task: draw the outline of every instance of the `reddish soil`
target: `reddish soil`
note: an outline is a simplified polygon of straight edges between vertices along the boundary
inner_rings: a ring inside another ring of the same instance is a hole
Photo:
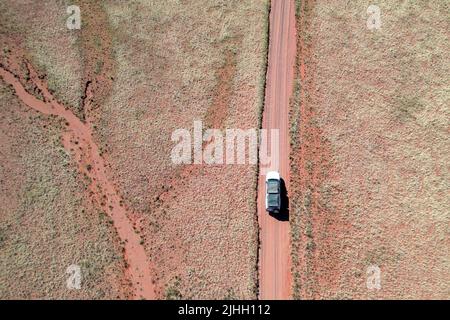
[[[223,129],[227,117],[228,107],[230,101],[232,90],[232,80],[235,75],[236,71],[236,64],[234,56],[232,52],[228,52],[225,59],[225,63],[217,72],[217,76],[219,80],[219,83],[215,91],[218,93],[214,96],[213,101],[205,116],[205,122],[207,127],[213,129]]]
[[[83,75],[82,84],[84,88],[84,95],[82,98],[82,116],[85,120],[89,116],[91,122],[98,118],[99,113],[95,112],[110,94],[112,89],[115,72],[115,62],[112,55],[112,38],[113,34],[109,27],[109,23],[107,15],[102,4],[96,1],[88,0],[81,0],[79,4],[85,22],[80,31],[81,54],[83,59]]]
[[[135,231],[129,218],[130,212],[123,206],[121,197],[108,177],[106,170],[107,166],[96,143],[93,139],[92,129],[89,123],[84,123],[66,107],[57,101],[49,91],[44,76],[38,74],[27,60],[18,55],[14,51],[9,57],[7,65],[0,65],[0,75],[6,83],[12,85],[18,98],[31,108],[46,115],[59,117],[65,122],[67,130],[63,135],[63,144],[65,148],[76,160],[80,173],[88,180],[90,196],[110,217],[124,246],[124,254],[128,267],[127,271],[134,289],[134,298],[154,299],[156,295],[155,286],[152,280],[151,267],[141,243],[141,239]],[[25,68],[26,76],[20,72]],[[32,88],[33,94],[25,88]],[[35,95],[40,96],[42,100],[38,99]]]
[[[264,129],[279,129],[280,143],[279,147],[280,161],[279,166],[275,165],[269,169],[278,171],[285,182],[287,191],[289,192],[290,173],[289,158],[290,149],[289,130],[289,100],[292,90],[295,55],[296,50],[295,9],[294,1],[280,1],[271,2],[270,27],[270,40],[265,104],[262,127]],[[258,213],[260,229],[260,260],[259,264],[260,288],[260,299],[287,299],[291,297],[290,246],[290,230],[289,221],[272,217],[265,210],[265,176],[261,175],[259,179],[258,190]]]

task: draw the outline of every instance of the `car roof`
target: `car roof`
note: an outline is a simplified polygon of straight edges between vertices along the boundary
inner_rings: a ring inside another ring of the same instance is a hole
[[[279,193],[280,185],[279,181],[277,180],[271,179],[267,181],[267,193]]]
[[[269,194],[268,197],[268,206],[272,206],[271,207],[275,206],[279,206],[280,204],[280,198],[279,194]]]

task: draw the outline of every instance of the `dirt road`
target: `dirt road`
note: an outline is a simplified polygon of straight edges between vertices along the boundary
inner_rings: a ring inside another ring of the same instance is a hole
[[[295,5],[293,0],[272,0],[270,18],[270,40],[268,62],[265,105],[262,125],[263,129],[279,129],[279,163],[274,165],[270,169],[279,171],[285,183],[287,192],[289,189],[289,120],[288,116],[290,95],[292,91],[293,71],[296,50]],[[274,217],[269,215],[265,210],[265,176],[260,175],[258,190],[258,213],[260,229],[260,255],[259,264],[260,288],[259,299],[289,299],[291,295],[290,250],[290,231],[287,208],[278,216]],[[268,170],[265,168],[260,168],[261,173]]]

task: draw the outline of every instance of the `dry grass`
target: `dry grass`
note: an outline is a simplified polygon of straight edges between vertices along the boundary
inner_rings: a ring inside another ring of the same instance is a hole
[[[294,251],[293,253],[296,297],[309,298],[449,298],[450,269],[448,234],[450,204],[447,196],[449,185],[448,163],[449,159],[448,128],[450,93],[448,85],[450,41],[448,37],[449,23],[449,5],[444,1],[427,2],[405,1],[394,4],[388,1],[377,2],[381,9],[382,29],[372,33],[366,26],[366,9],[370,3],[366,1],[348,1],[323,2],[306,1],[306,27],[303,31],[304,51],[301,58],[306,64],[306,75],[302,83],[304,109],[300,108],[300,116],[308,115],[307,126],[294,141],[302,142],[305,153],[301,154],[301,146],[293,150],[293,174],[304,174],[295,179],[293,234]],[[366,285],[366,269],[371,264],[379,265],[382,273],[381,290],[367,290]],[[313,157],[309,150],[318,150],[322,158]],[[312,191],[311,206],[305,200]]]
[[[223,128],[255,128],[259,126],[264,90],[267,31],[268,1],[130,1],[126,2],[105,1],[100,5],[80,0],[81,5],[100,10],[107,26],[98,31],[102,38],[96,38],[96,21],[91,21],[92,11],[82,22],[87,29],[77,32],[65,30],[66,2],[43,1],[38,4],[31,1],[4,1],[0,3],[2,32],[4,36],[20,41],[27,50],[30,60],[47,78],[51,91],[83,120],[86,115],[82,100],[87,80],[113,81],[106,86],[91,87],[98,95],[100,88],[108,88],[95,102],[95,117],[90,119],[103,154],[110,166],[110,175],[123,199],[124,205],[135,212],[131,218],[136,224],[136,231],[141,234],[149,257],[155,265],[158,285],[167,291],[158,293],[161,298],[222,298],[227,297],[256,298],[257,232],[255,200],[256,166],[215,166],[179,167],[171,164],[170,153],[174,144],[170,139],[172,131],[179,128],[191,128],[194,120],[204,120],[206,124],[218,124]],[[3,216],[13,222],[17,215],[29,215],[28,224],[4,223],[17,229],[15,239],[7,227],[0,229],[0,246],[6,246],[2,263],[1,297],[65,298],[69,297],[108,298],[125,293],[122,276],[123,260],[117,253],[119,244],[105,217],[96,210],[83,191],[85,187],[72,162],[63,151],[59,139],[62,129],[56,121],[42,116],[25,120],[15,115],[22,106],[11,97],[11,92],[2,96],[2,103],[16,102],[7,106],[9,115],[2,118],[2,130],[6,133],[7,123],[12,123],[17,132],[4,148],[16,143],[16,137],[24,137],[19,149],[3,153],[2,166],[9,163],[18,178],[20,172],[25,172],[17,183],[2,182],[2,187],[7,190],[1,202],[11,206],[10,215]],[[90,284],[77,294],[64,288],[65,273],[60,270],[71,259],[84,261],[82,268],[92,270],[85,282]],[[30,277],[19,279],[13,271],[16,261]],[[22,242],[39,242],[40,246],[23,247]],[[207,113],[218,115],[219,120],[207,118]],[[12,283],[20,283],[15,290],[11,289]],[[52,273],[45,272],[48,265],[52,266]],[[223,97],[225,104],[214,97]],[[18,165],[16,158],[24,162]]]
[[[78,114],[81,107],[82,85],[81,81],[82,75],[82,61],[80,57],[80,51],[77,45],[77,37],[78,31],[74,32],[70,31],[66,28],[66,9],[70,1],[62,1],[44,0],[40,1],[24,0],[17,1],[7,0],[0,2],[1,30],[3,34],[16,39],[21,39],[24,47],[28,49],[31,60],[36,67],[47,75],[49,88],[61,102],[72,107]]]
[[[221,114],[220,127],[241,128],[257,128],[262,99],[265,64],[267,3],[259,1],[199,1],[195,2],[171,1],[134,1],[126,4],[113,3],[105,6],[116,34],[115,53],[118,69],[112,97],[103,107],[103,116],[98,125],[99,139],[103,141],[107,158],[111,162],[115,180],[124,192],[126,203],[137,211],[148,250],[158,267],[158,280],[172,292],[172,284],[177,276],[177,289],[184,298],[224,298],[233,287],[237,296],[244,298],[255,297],[256,279],[257,230],[255,218],[255,184],[256,168],[251,166],[232,166],[184,168],[172,165],[169,154],[174,144],[170,140],[171,132],[178,128],[192,128],[194,120],[205,120],[205,126],[218,122],[206,114]],[[227,103],[217,102],[216,96],[222,97]]]
[[[128,292],[124,278],[124,263],[121,249],[115,231],[107,217],[96,209],[85,194],[86,185],[69,156],[64,150],[60,140],[63,127],[60,122],[33,112],[23,105],[2,82],[1,108],[2,156],[0,161],[2,172],[2,213],[1,230],[2,246],[0,292],[1,298],[72,298],[97,299],[125,297]],[[29,59],[47,78],[50,90],[77,114],[81,115],[82,86],[81,79],[83,62],[80,57],[77,41],[77,32],[68,31],[65,26],[67,2],[63,1],[2,1],[0,5],[1,11],[1,26],[2,60],[10,49],[6,43],[18,41],[26,51]],[[83,277],[81,290],[67,290],[66,285],[66,268],[72,264],[80,265]]]
[[[114,230],[83,195],[84,186],[78,179],[77,173],[59,139],[60,124],[55,120],[40,116],[20,103],[9,88],[2,84],[0,88],[0,117],[1,147],[0,151],[1,189],[1,201],[2,207],[0,217],[1,232],[0,253],[0,298],[5,299],[94,299],[115,298],[121,295],[120,284],[123,280],[123,259],[118,246]],[[66,268],[72,264],[79,264],[83,277],[81,290],[67,290],[66,285]]]

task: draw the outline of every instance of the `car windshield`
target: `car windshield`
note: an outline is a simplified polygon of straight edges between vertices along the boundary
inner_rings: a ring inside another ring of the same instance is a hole
[[[267,183],[267,193],[279,193],[279,182],[278,180],[270,179]]]
[[[271,207],[278,207],[279,205],[279,195],[277,194],[269,194],[268,197],[268,206]]]

